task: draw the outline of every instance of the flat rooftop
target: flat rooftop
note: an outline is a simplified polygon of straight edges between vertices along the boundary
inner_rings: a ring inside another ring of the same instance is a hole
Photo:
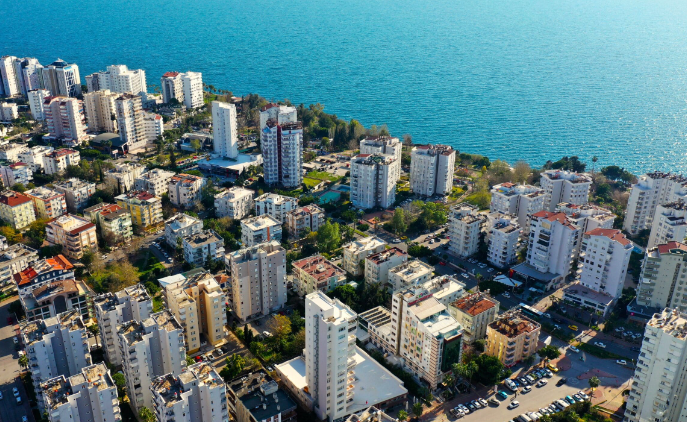
[[[246,227],[253,231],[258,231],[270,227],[281,226],[281,223],[269,215],[265,214],[263,215],[254,217],[247,219],[241,220],[241,225]]]
[[[593,290],[579,283],[575,283],[568,286],[563,289],[564,296],[573,296],[584,300],[588,300],[600,305],[608,306],[612,303],[614,299],[612,296],[599,292]]]

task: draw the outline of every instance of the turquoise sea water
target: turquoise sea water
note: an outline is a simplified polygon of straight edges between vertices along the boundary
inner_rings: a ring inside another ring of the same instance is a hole
[[[44,65],[59,57],[79,64],[83,76],[116,63],[146,69],[148,84],[159,84],[159,75],[170,70],[203,72],[205,82],[241,95],[252,92],[274,99],[288,98],[295,103],[322,102],[328,111],[346,119],[356,118],[366,125],[387,123],[393,135],[411,134],[415,142],[447,143],[462,151],[482,154],[510,161],[524,159],[536,165],[565,155],[600,156],[597,166],[615,163],[636,172],[658,169],[687,172],[687,53],[687,2],[659,0],[436,0],[425,1],[391,0],[274,1],[270,0],[90,0],[0,0],[4,24],[0,26],[0,54],[38,57]]]

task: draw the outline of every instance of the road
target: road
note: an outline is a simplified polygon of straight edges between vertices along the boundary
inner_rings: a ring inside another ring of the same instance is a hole
[[[27,416],[30,422],[34,420],[28,401],[28,397],[19,379],[20,369],[18,362],[19,355],[15,348],[13,340],[15,333],[14,329],[15,325],[7,325],[6,321],[9,314],[8,308],[11,303],[18,299],[3,301],[0,307],[0,322],[3,326],[0,329],[0,392],[2,392],[3,398],[0,402],[0,422],[16,422],[21,421],[22,416]],[[18,387],[22,401],[22,405],[17,405],[12,392],[13,387]]]

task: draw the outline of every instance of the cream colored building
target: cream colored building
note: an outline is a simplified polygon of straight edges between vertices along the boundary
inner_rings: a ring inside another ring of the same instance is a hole
[[[449,233],[450,237],[449,244],[449,250],[454,254],[460,257],[467,257],[477,253],[479,246],[479,238],[481,226],[484,221],[483,217],[479,215],[476,207],[464,203],[455,206],[451,208],[449,218]]]
[[[188,353],[194,353],[201,348],[201,333],[211,345],[217,345],[225,339],[227,332],[225,327],[226,319],[225,304],[227,300],[226,296],[213,276],[207,272],[203,272],[182,281],[168,285],[165,289],[165,299],[170,310],[178,319],[183,327]]]
[[[469,344],[486,337],[487,329],[488,325],[494,321],[498,314],[500,303],[487,293],[483,292],[477,292],[463,297],[452,303],[448,306],[448,311],[458,322],[464,329],[463,341]]]
[[[536,353],[541,327],[538,323],[526,317],[518,310],[504,314],[487,326],[487,339],[485,353],[491,356],[497,357],[506,367],[510,367],[524,360],[528,357]]]
[[[425,196],[442,195],[447,195],[451,193],[453,186],[453,179],[455,168],[455,161],[456,151],[449,146],[443,145],[434,145],[430,144],[425,146],[416,146],[412,148],[411,155],[410,184],[411,189],[414,193]]]
[[[367,256],[383,251],[386,244],[382,239],[375,236],[371,236],[369,237],[361,238],[343,246],[343,258],[342,267],[353,276],[357,276],[363,274],[365,268],[364,261]]]
[[[144,149],[147,143],[147,139],[144,126],[141,96],[129,94],[122,94],[115,99],[115,109],[120,139],[126,143],[129,152],[135,152]]]
[[[153,195],[145,191],[132,191],[115,197],[117,204],[131,214],[133,224],[145,230],[160,225],[163,221],[162,207],[160,198]]]
[[[45,156],[50,153],[54,151],[53,147],[37,145],[18,154],[18,161],[20,161],[30,165],[33,172],[39,172],[45,168]]]
[[[63,248],[63,253],[68,257],[76,259],[82,258],[84,252],[89,249],[95,251],[98,247],[97,240],[96,225],[81,217],[70,214],[66,214],[48,223],[46,227],[47,241],[55,245],[61,245]]]
[[[48,137],[59,140],[65,145],[73,147],[79,145],[84,141],[88,139],[86,132],[86,124],[82,101],[75,98],[52,96],[45,98],[43,103],[46,127],[49,133]]]
[[[118,129],[115,106],[115,99],[120,95],[109,90],[105,89],[86,93],[83,95],[84,99],[84,105],[89,132],[105,132],[116,133]]]
[[[104,175],[105,177],[105,181],[112,180],[116,183],[119,193],[125,193],[134,189],[136,179],[144,172],[145,168],[139,164],[133,163],[124,163],[122,164],[115,164],[115,168],[105,171]]]
[[[296,288],[300,297],[318,291],[327,292],[343,284],[346,280],[345,272],[340,268],[319,254],[293,262],[293,273],[296,278]]]
[[[273,240],[281,241],[282,237],[282,224],[268,215],[259,216],[241,220],[241,240],[243,245],[248,247]]]
[[[133,226],[130,214],[120,206],[115,204],[102,203],[85,209],[84,216],[93,222],[97,222],[100,226],[101,236],[103,236],[109,244],[116,244],[129,239],[133,236]]]
[[[185,208],[190,208],[194,206],[196,202],[200,201],[201,191],[202,188],[205,184],[205,180],[203,177],[181,173],[174,176],[169,179],[168,186],[169,199],[174,206]]]
[[[490,191],[491,195],[490,212],[512,215],[516,215],[519,226],[527,228],[529,225],[529,220],[531,215],[544,209],[545,204],[546,194],[544,190],[538,187],[529,185],[517,185],[510,182],[506,182],[495,186]]]
[[[160,169],[153,169],[139,175],[134,182],[134,189],[138,191],[146,191],[153,195],[160,197],[169,191],[169,180],[177,173]]]
[[[205,230],[199,233],[187,236],[182,239],[182,244],[184,259],[190,263],[199,266],[205,266],[209,258],[215,261],[223,261],[225,256],[224,239],[218,235],[215,231],[211,230]]]
[[[623,223],[623,229],[633,235],[644,229],[651,228],[653,219],[658,205],[679,201],[687,202],[687,178],[681,175],[662,172],[652,172],[639,177],[638,183],[632,185],[625,216]]]
[[[298,199],[272,193],[265,193],[255,199],[255,204],[256,216],[260,216],[266,214],[270,216],[281,223],[286,222],[286,214],[298,207]]]
[[[22,229],[30,225],[35,219],[35,212],[31,198],[18,192],[8,190],[0,193],[0,219],[8,223],[16,230]]]
[[[298,208],[286,214],[286,225],[290,238],[299,239],[307,232],[316,232],[325,222],[325,211],[317,205],[311,204],[310,205]]]
[[[434,271],[434,267],[418,259],[414,259],[403,263],[390,269],[388,275],[388,288],[391,293],[395,291],[416,285],[423,284],[431,279]]]
[[[64,193],[53,190],[47,187],[38,187],[27,191],[26,190],[25,195],[31,198],[37,217],[43,219],[51,219],[56,218],[67,213],[67,205]]]
[[[637,290],[637,305],[644,307],[659,309],[669,308],[678,309],[683,312],[687,311],[687,298],[684,294],[687,289],[687,245],[679,242],[669,242],[647,250],[644,260]]]
[[[57,182],[53,183],[54,189],[65,194],[65,198],[69,212],[75,214],[85,209],[90,198],[96,191],[96,187],[95,183],[90,183],[76,178],[72,178],[61,182]]]
[[[389,273],[391,269],[406,262],[408,259],[408,254],[397,247],[393,247],[374,254],[370,255],[365,258],[365,281],[368,283],[378,283],[384,285],[389,281]]]
[[[239,220],[244,218],[249,215],[254,205],[254,200],[253,200],[255,192],[252,190],[243,188],[238,186],[235,186],[230,188],[224,189],[215,195],[215,199],[216,217],[227,217]]]

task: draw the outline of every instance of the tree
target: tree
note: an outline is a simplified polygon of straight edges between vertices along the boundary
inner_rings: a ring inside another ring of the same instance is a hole
[[[139,417],[142,422],[155,422],[157,421],[157,417],[155,415],[150,409],[146,407],[142,407],[140,411],[139,412]]]
[[[549,360],[558,358],[561,354],[560,350],[554,346],[552,345],[547,345],[539,350],[537,353],[542,359],[549,359]]]
[[[290,319],[286,316],[278,314],[274,316],[274,324],[273,335],[276,341],[280,342],[285,339],[292,333],[292,328]]]
[[[191,365],[195,364],[195,360],[190,356],[186,355],[185,359],[187,366],[191,366]]]
[[[402,233],[407,230],[407,226],[406,222],[403,208],[400,207],[395,209],[391,224],[396,235],[397,234]]]
[[[191,148],[198,153],[202,146],[200,141],[197,139],[192,139],[190,143]]]
[[[419,207],[421,211],[417,221],[421,226],[423,228],[433,229],[446,223],[448,210],[446,205],[433,202],[414,201],[413,204]]]
[[[517,183],[521,183],[521,184],[525,183],[528,179],[531,173],[531,168],[527,162],[521,160],[516,162],[513,171],[513,180]]]
[[[96,348],[99,344],[98,343],[98,337],[100,330],[100,328],[98,324],[96,323],[97,324],[92,324],[88,326],[88,330],[94,335],[96,343]]]
[[[475,350],[476,351],[480,353],[484,352],[486,345],[486,341],[483,339],[479,339],[474,342],[473,346]]]
[[[404,410],[400,410],[397,417],[398,421],[402,422],[407,420],[408,416],[408,413]]]
[[[443,379],[444,384],[449,387],[453,387],[455,384],[456,380],[454,376],[450,373],[449,373],[444,376],[444,381]]]
[[[423,413],[424,409],[423,403],[419,401],[415,403],[412,408],[412,411],[415,416],[419,418]]]
[[[492,385],[497,383],[502,375],[502,373],[504,366],[498,358],[494,356],[490,356],[483,354],[474,359],[474,361],[479,369],[475,372],[476,380],[486,385]]]
[[[227,365],[223,368],[220,374],[225,381],[229,381],[233,379],[239,375],[243,370],[245,366],[246,362],[244,357],[235,353],[231,356],[226,358]]]
[[[473,361],[467,363],[457,363],[452,366],[453,373],[458,376],[470,381],[475,374],[479,369],[479,368],[475,362]]]
[[[322,252],[330,253],[337,248],[341,243],[341,238],[339,224],[335,223],[332,224],[330,220],[327,220],[323,226],[317,231],[317,239],[318,249]]]
[[[19,365],[23,368],[27,368],[29,364],[29,360],[27,355],[26,354],[22,354],[24,355],[21,355],[18,361]]]
[[[403,137],[403,145],[408,147],[412,146],[412,136],[409,134],[404,134]]]
[[[505,161],[497,160],[492,162],[489,168],[487,173],[489,180],[492,184],[497,184],[505,182],[512,180],[513,175],[510,166]]]
[[[600,385],[600,381],[598,377],[595,376],[591,378],[588,381],[590,388],[592,388],[593,391]]]
[[[593,166],[592,169],[592,177],[594,176],[595,166],[596,162],[598,162],[598,158],[597,156],[593,156],[592,159]]]

